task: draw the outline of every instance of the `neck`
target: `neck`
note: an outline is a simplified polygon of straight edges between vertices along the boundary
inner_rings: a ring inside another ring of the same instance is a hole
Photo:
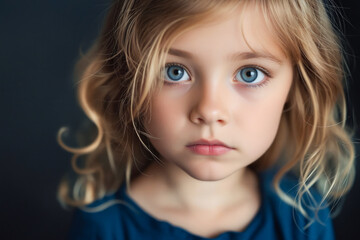
[[[211,211],[223,209],[236,203],[244,199],[249,195],[249,191],[253,191],[258,188],[255,174],[247,168],[243,168],[229,176],[216,181],[201,181],[190,176],[177,166],[170,163],[164,163],[166,164],[161,166],[153,164],[147,171],[150,176],[155,176],[156,185],[162,187],[158,188],[163,199],[174,206],[192,210],[200,210]]]

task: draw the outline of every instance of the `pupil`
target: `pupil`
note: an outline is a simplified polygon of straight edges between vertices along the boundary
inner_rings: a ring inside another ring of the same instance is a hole
[[[173,72],[174,75],[179,75],[179,71],[180,73],[179,69],[174,69]]]
[[[251,77],[255,75],[254,71],[249,70],[247,71],[246,71],[245,75],[250,78]]]

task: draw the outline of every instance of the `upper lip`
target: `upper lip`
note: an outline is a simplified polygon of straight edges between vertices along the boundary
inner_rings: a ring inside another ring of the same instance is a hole
[[[213,140],[201,139],[193,142],[192,142],[186,146],[201,145],[210,145],[223,146],[229,148],[233,148],[220,141],[215,139]]]

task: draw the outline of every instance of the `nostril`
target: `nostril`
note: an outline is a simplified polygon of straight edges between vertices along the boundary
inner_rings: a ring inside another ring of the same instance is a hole
[[[218,124],[224,126],[222,125],[226,125],[226,120],[224,119],[218,119],[217,122]]]
[[[202,123],[201,124],[205,123],[205,120],[203,118],[199,117],[200,118],[197,118],[198,123]]]

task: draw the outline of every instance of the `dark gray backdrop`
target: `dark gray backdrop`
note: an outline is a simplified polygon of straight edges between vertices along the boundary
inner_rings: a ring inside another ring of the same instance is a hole
[[[64,239],[71,219],[71,212],[62,209],[56,199],[56,188],[61,178],[70,168],[70,155],[61,149],[56,142],[56,132],[62,125],[70,126],[73,131],[79,128],[84,117],[76,101],[72,70],[81,49],[86,50],[99,30],[109,2],[100,0],[54,1],[44,0],[20,1],[0,0],[0,113],[1,159],[0,174],[0,239]],[[351,68],[353,77],[350,83],[350,99],[359,120],[359,94],[360,86],[358,79],[360,72],[353,63],[360,57],[360,25],[359,12],[360,2],[342,0],[343,10],[351,23],[345,21],[345,33],[351,47],[350,51]],[[360,181],[358,176],[356,184],[346,200],[342,213],[334,220],[336,234],[339,239],[353,239],[360,234],[360,195],[359,191]],[[349,113],[350,118],[354,115]]]

